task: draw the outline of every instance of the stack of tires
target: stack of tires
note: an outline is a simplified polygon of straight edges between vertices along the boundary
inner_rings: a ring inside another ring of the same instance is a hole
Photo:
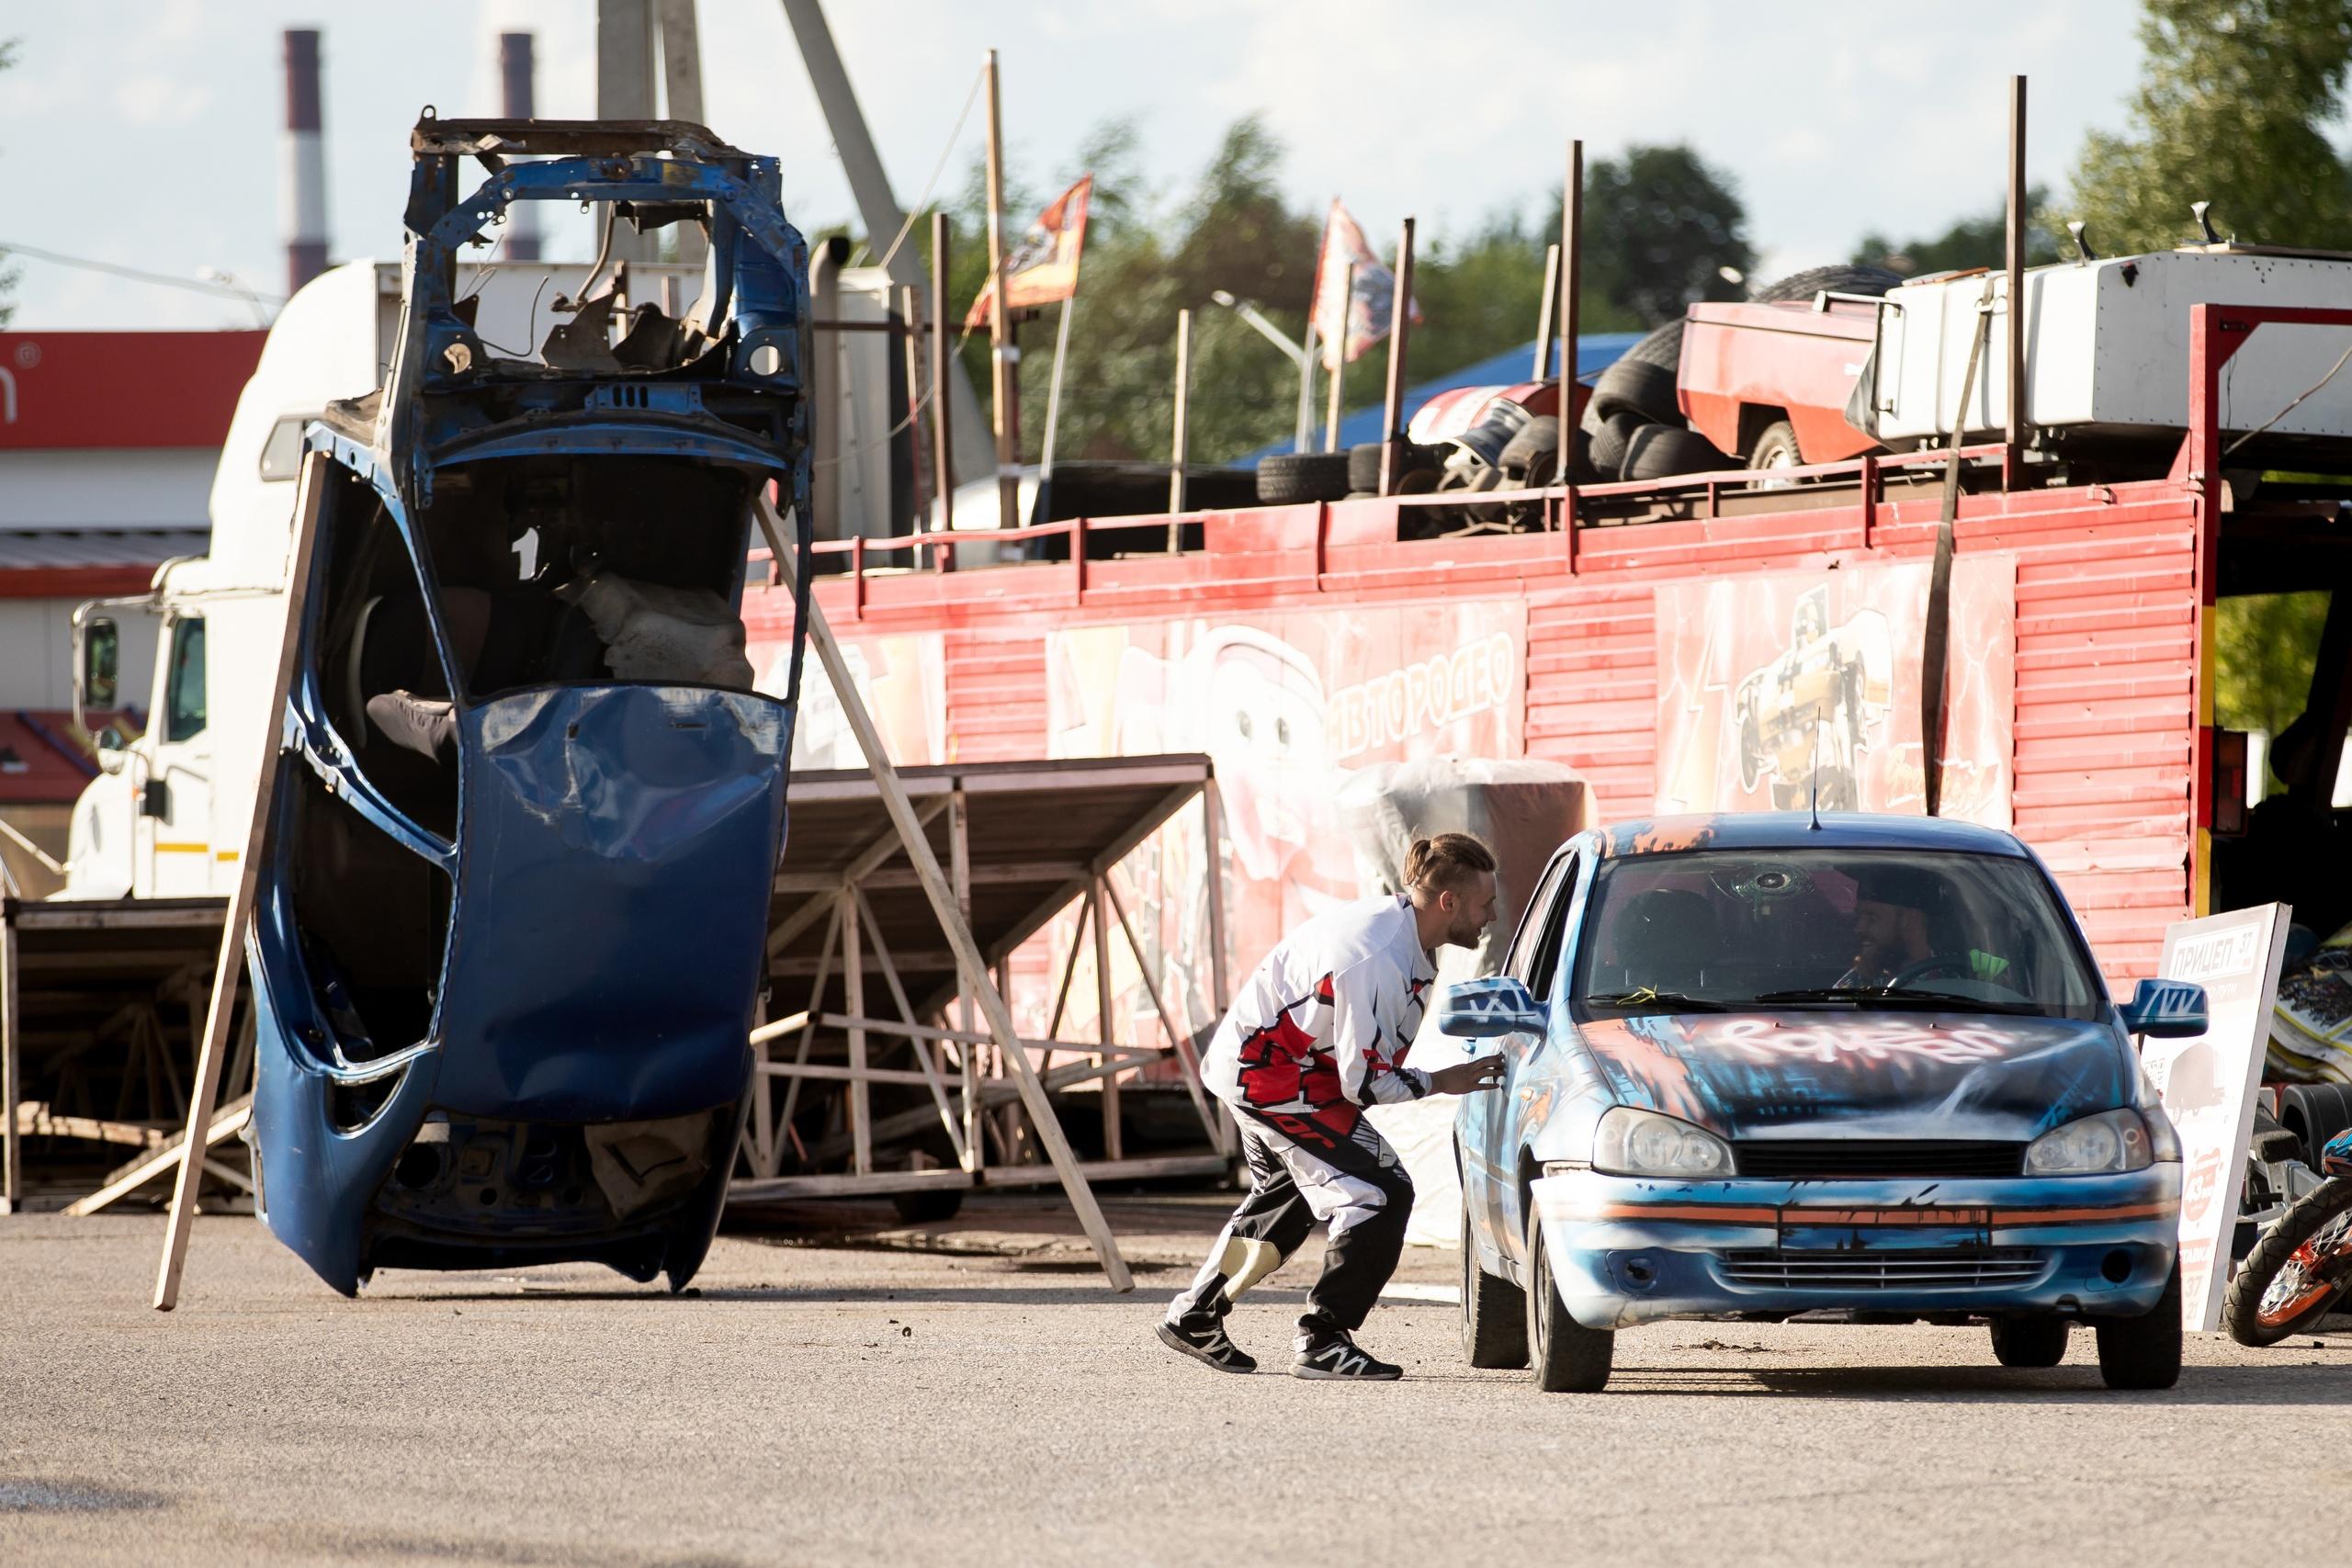
[[[1676,320],[1651,332],[1598,377],[1582,422],[1590,467],[1600,479],[1641,480],[1747,467],[1743,458],[1725,454],[1689,427],[1680,412],[1677,381],[1685,322]],[[1849,264],[1812,268],[1779,280],[1753,297],[1758,303],[1809,299],[1820,292],[1882,295],[1901,282],[1900,276],[1881,268]]]

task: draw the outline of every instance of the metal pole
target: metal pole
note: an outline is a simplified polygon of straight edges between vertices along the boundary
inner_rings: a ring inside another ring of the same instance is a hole
[[[1384,402],[1383,450],[1378,493],[1383,496],[1394,495],[1399,448],[1403,436],[1403,397],[1408,357],[1415,220],[1409,216],[1402,220],[1395,272],[1387,360],[1386,386]]]
[[[949,220],[944,212],[934,212],[932,219],[932,257],[930,333],[931,379],[933,425],[933,478],[938,502],[937,530],[943,534],[952,534],[956,478],[952,454],[951,400],[946,396],[954,373],[948,309],[948,278]],[[955,569],[955,553],[951,547],[935,551],[937,570],[947,571]]]
[[[659,0],[658,17],[664,93],[663,118],[703,124],[705,115],[699,63],[698,31],[694,0]],[[698,223],[685,222],[673,225],[679,262],[698,266],[705,261],[706,239]]]
[[[902,330],[903,377],[907,390],[908,451],[911,490],[910,502],[911,532],[922,530],[922,397],[921,329],[918,291],[910,285],[898,288],[898,312]]]
[[[1049,490],[1052,482],[1063,377],[1075,303],[1074,295],[1061,302],[1049,382],[1034,522],[1046,522],[1051,518]]]
[[[905,212],[898,204],[824,17],[820,0],[780,0],[869,241],[885,248],[905,221]],[[963,433],[963,448],[953,451],[953,472],[967,480],[978,479],[992,467],[977,395],[959,358],[949,362],[950,375],[935,400],[955,409],[955,429]],[[920,287],[923,281],[912,246],[901,246],[888,264],[893,282]],[[933,321],[944,324],[953,319],[934,310]]]
[[[986,58],[987,134],[986,146],[987,227],[991,296],[990,322],[993,411],[1001,528],[1018,527],[1018,454],[1012,371],[1013,362],[1002,231],[1002,159],[1000,83],[996,51],[989,50]]]
[[[1173,514],[1183,513],[1186,499],[1185,468],[1187,458],[1187,437],[1192,311],[1185,308],[1178,313],[1173,430],[1170,475],[1169,511]],[[1168,553],[1176,554],[1180,547],[1180,523],[1171,514],[1168,536]]]
[[[1531,378],[1535,381],[1546,380],[1551,375],[1550,360],[1562,248],[1557,244],[1547,246],[1542,297],[1540,300],[1538,324]]]
[[[2005,363],[2007,414],[2003,471],[2005,491],[2019,483],[2025,434],[2024,330],[2026,308],[2024,294],[2025,245],[2027,76],[2018,74],[2012,76],[2009,120],[2009,158],[2007,217],[2007,311]]]
[[[1581,140],[1570,140],[1566,174],[1558,278],[1560,293],[1556,314],[1562,347],[1559,369],[1558,418],[1560,426],[1559,471],[1564,482],[1574,479],[1570,471],[1571,431],[1576,422],[1573,397],[1577,369],[1580,298],[1580,237],[1582,210],[1583,152]],[[1572,525],[1564,517],[1563,528]]]
[[[1330,360],[1327,404],[1325,452],[1335,452],[1338,448],[1339,429],[1341,421],[1348,315],[1352,297],[1353,263],[1344,265],[1341,273],[1340,336],[1324,345]]]

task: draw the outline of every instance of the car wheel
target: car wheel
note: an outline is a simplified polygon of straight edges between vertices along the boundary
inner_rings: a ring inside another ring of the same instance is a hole
[[[1606,1387],[1613,1357],[1614,1331],[1589,1329],[1576,1321],[1561,1300],[1547,1258],[1540,1216],[1531,1216],[1528,1243],[1530,1288],[1526,1294],[1528,1347],[1536,1386],[1544,1392],[1598,1392]]]
[[[1792,424],[1782,419],[1767,425],[1751,445],[1747,457],[1747,468],[1756,470],[1803,467],[1804,462]]]
[[[1487,1273],[1479,1263],[1472,1234],[1468,1205],[1465,1196],[1461,1234],[1463,1266],[1461,1327],[1464,1355],[1471,1367],[1485,1369],[1520,1369],[1529,1364],[1525,1292],[1507,1280]]]
[[[2181,1322],[2182,1289],[2180,1273],[2177,1260],[2163,1297],[2150,1313],[2139,1317],[2100,1320],[2095,1328],[2098,1363],[2107,1387],[2121,1390],[2151,1390],[2169,1388],[2177,1383],[2181,1364],[2183,1336]]]
[[[1994,1356],[2002,1366],[2015,1368],[2051,1368],[2063,1361],[2068,1343],[2070,1325],[2064,1318],[2040,1316],[1995,1317],[1989,1328]]]

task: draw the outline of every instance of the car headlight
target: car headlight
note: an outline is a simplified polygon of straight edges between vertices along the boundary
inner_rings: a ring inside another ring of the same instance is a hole
[[[1727,1177],[1736,1174],[1731,1148],[1721,1139],[1696,1125],[1653,1111],[1629,1107],[1614,1107],[1601,1116],[1594,1135],[1592,1168],[1610,1174],[1683,1178]]]
[[[2150,1121],[2137,1109],[2124,1108],[2079,1119],[2050,1131],[2028,1145],[2024,1173],[2030,1176],[2118,1173],[2147,1168],[2157,1157]]]

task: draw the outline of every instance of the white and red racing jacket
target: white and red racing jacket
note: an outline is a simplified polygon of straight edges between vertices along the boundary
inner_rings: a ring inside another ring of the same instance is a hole
[[[1312,919],[1279,942],[1256,967],[1216,1032],[1203,1064],[1204,1086],[1223,1100],[1283,1120],[1305,1119],[1343,1137],[1353,1134],[1363,1105],[1419,1099],[1430,1092],[1430,1074],[1404,1065],[1435,975],[1431,960],[1421,945],[1411,904],[1401,895],[1353,902]]]

